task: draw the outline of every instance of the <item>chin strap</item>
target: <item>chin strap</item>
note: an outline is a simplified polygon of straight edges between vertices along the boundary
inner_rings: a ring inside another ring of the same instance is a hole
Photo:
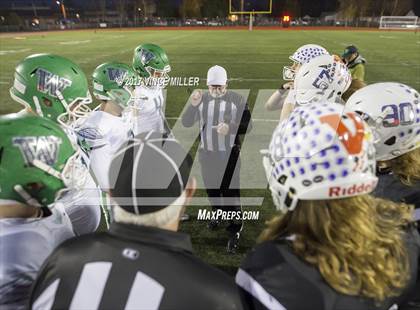
[[[42,207],[42,205],[34,198],[30,196],[30,194],[20,185],[18,184],[14,186],[14,189],[16,192],[18,194],[23,198],[28,205],[35,207]]]
[[[39,160],[35,159],[36,160],[33,160],[32,164],[36,167],[53,176],[61,180],[62,180],[62,176],[60,172],[56,170],[52,167]]]

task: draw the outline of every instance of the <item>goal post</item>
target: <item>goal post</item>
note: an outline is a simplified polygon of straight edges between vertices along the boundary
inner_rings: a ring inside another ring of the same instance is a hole
[[[379,25],[379,29],[390,29],[411,30],[416,30],[419,26],[419,18],[416,16],[381,16]]]
[[[251,32],[253,28],[254,16],[257,14],[272,14],[272,0],[229,0],[229,15],[249,15],[249,29]]]

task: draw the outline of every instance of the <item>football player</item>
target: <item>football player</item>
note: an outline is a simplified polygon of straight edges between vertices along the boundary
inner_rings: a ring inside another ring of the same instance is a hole
[[[301,66],[295,77],[294,85],[295,93],[295,101],[297,105],[304,105],[326,101],[331,102],[342,103],[341,96],[347,90],[351,83],[351,74],[345,65],[337,55],[322,55],[311,60],[307,63]]]
[[[134,100],[133,119],[133,131],[134,135],[152,131],[163,133],[171,133],[167,125],[164,114],[164,101],[163,90],[165,79],[168,79],[168,74],[171,70],[166,52],[160,46],[153,44],[142,44],[135,48],[132,66],[140,77],[140,83],[135,87],[133,99]]]
[[[375,135],[375,143],[378,165],[379,184],[375,194],[394,201],[415,204],[416,208],[416,219],[420,221],[420,101],[420,95],[416,90],[406,85],[399,83],[386,82],[371,84],[353,94],[347,102],[346,107],[361,114],[371,126]]]
[[[109,191],[108,170],[112,157],[119,146],[128,140],[132,135],[131,126],[125,114],[131,98],[130,90],[125,87],[126,82],[135,78],[136,74],[130,66],[116,62],[108,62],[100,65],[95,69],[92,76],[93,86],[93,94],[101,103],[99,109],[90,113],[88,117],[77,123],[75,131],[80,143],[88,154],[90,168],[100,188],[105,191]]]
[[[324,101],[315,105],[298,107],[291,114],[287,121],[277,127],[272,138],[269,156],[263,159],[274,204],[281,213],[270,221],[260,238],[261,243],[247,255],[236,275],[236,282],[243,289],[244,299],[252,309],[396,309],[407,301],[409,295],[418,293],[414,287],[418,265],[420,238],[411,220],[412,207],[376,198],[368,194],[374,190],[377,183],[375,172],[375,149],[373,143],[373,135],[368,125],[354,112],[343,113],[344,106]]]
[[[91,110],[89,105],[92,101],[88,88],[87,80],[85,75],[78,65],[66,58],[60,56],[49,54],[35,54],[27,57],[16,66],[13,85],[10,90],[10,94],[13,100],[23,105],[27,111],[31,111],[42,117],[48,118],[65,126],[79,118],[87,116]]]
[[[314,58],[323,55],[329,55],[328,51],[321,46],[314,44],[307,44],[298,48],[289,58],[293,62],[291,66],[285,66],[283,69],[283,80],[290,81],[286,83],[269,98],[265,105],[266,109],[273,110],[282,109],[282,115],[281,119],[284,119],[286,115],[288,115],[293,108],[295,103],[295,94],[293,84],[296,74],[300,67]]]
[[[48,119],[30,115],[7,115],[0,117],[0,240],[1,247],[0,254],[1,267],[0,272],[0,309],[26,309],[31,285],[39,269],[46,258],[61,242],[74,236],[73,226],[66,212],[67,208],[60,202],[60,198],[70,191],[77,189],[84,185],[84,180],[88,174],[87,169],[80,162],[80,151],[76,151],[63,130],[56,124]],[[89,216],[89,210],[80,205],[72,208],[79,208],[79,215]]]
[[[92,101],[88,88],[88,83],[85,75],[78,65],[66,58],[50,54],[36,54],[27,57],[20,62],[15,69],[14,82],[10,90],[11,97],[26,108],[17,114],[35,114],[47,118],[60,124],[73,144],[77,147],[77,139],[71,127],[76,120],[86,117],[92,110],[89,106]],[[69,192],[61,198],[62,202],[66,207],[66,211],[72,221],[75,231],[78,235],[95,231],[99,224],[101,214],[99,205],[100,195],[96,185],[92,177],[88,176],[85,180],[84,190],[80,190]],[[80,213],[80,205],[84,205],[86,210]],[[91,211],[89,216],[85,216],[87,211]]]

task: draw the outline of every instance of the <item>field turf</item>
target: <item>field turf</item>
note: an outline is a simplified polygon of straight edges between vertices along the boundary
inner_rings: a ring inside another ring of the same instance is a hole
[[[412,32],[301,30],[297,31],[267,30],[258,30],[251,32],[244,30],[87,30],[44,33],[0,34],[0,115],[21,110],[21,106],[10,99],[8,91],[13,81],[14,68],[21,59],[33,53],[53,53],[67,57],[78,63],[89,77],[94,68],[101,63],[112,60],[131,63],[134,46],[147,42],[159,44],[167,51],[172,67],[171,75],[184,77],[197,76],[201,78],[200,87],[205,89],[205,79],[207,68],[218,63],[227,69],[231,81],[229,85],[231,89],[250,89],[249,104],[253,108],[259,89],[277,89],[282,83],[281,77],[282,67],[289,63],[288,56],[298,47],[304,44],[313,43],[322,45],[332,53],[341,54],[345,46],[355,44],[367,60],[366,77],[368,83],[383,81],[396,81],[405,83],[420,90],[420,35]],[[232,272],[239,264],[245,252],[253,245],[265,222],[274,212],[271,200],[265,190],[245,190],[244,195],[266,197],[262,207],[248,207],[249,210],[260,210],[260,220],[247,222],[244,229],[240,253],[230,256],[225,254],[226,235],[223,230],[209,233],[204,222],[194,220],[198,208],[189,208],[192,220],[182,224],[181,229],[191,234],[195,252],[206,261]],[[185,87],[168,87],[166,115],[171,118],[178,117],[186,104],[190,91]],[[272,114],[270,118],[275,119],[279,116]],[[260,158],[255,158],[255,162],[260,162]],[[176,119],[170,119],[172,125]],[[204,195],[202,190],[199,194]]]

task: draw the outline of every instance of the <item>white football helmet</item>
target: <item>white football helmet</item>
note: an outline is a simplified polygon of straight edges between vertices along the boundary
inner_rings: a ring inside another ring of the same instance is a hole
[[[376,165],[373,141],[373,136],[369,127],[356,112],[343,112],[345,106],[327,102],[323,102],[313,105],[298,107],[293,111],[288,119],[280,124],[274,132],[267,155],[263,157],[263,163],[275,206],[280,211],[285,212],[294,210],[299,200],[320,200],[337,199],[365,194],[374,190],[378,180],[375,174]]]
[[[301,65],[306,63],[315,57],[323,55],[329,55],[328,51],[320,45],[312,44],[307,44],[300,47],[295,51],[293,55],[289,56],[289,59],[293,61],[293,66],[285,66],[283,69],[283,80],[294,80],[296,73],[296,65]]]
[[[355,92],[348,100],[346,104],[347,109],[360,113],[372,128],[375,138],[376,158],[380,161],[393,159],[419,147],[420,147],[420,95],[416,90],[404,84],[391,82],[377,83],[369,85]]]
[[[296,91],[296,100],[297,104],[302,105],[324,101],[335,102],[340,99],[342,94],[348,89],[351,83],[351,74],[346,66],[337,55],[324,55],[314,58],[300,68],[297,73],[294,84]]]

